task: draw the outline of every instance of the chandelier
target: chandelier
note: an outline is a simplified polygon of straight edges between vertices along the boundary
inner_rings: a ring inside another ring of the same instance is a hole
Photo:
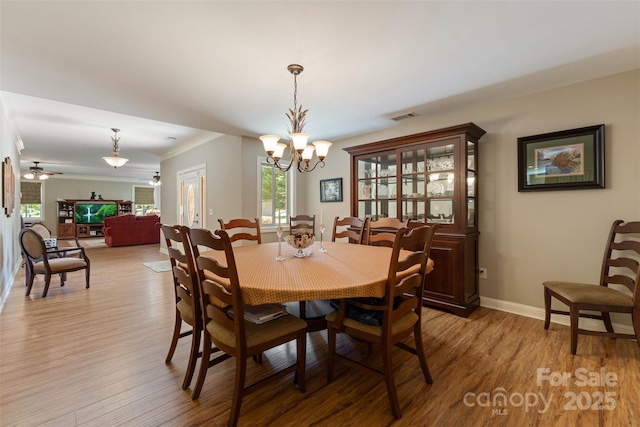
[[[258,137],[263,143],[267,156],[267,162],[273,162],[274,167],[286,172],[294,165],[299,172],[309,172],[314,170],[319,165],[324,168],[324,160],[332,143],[328,141],[315,141],[312,145],[308,145],[307,142],[310,135],[304,132],[305,121],[308,110],[303,110],[301,106],[297,107],[297,77],[303,70],[303,66],[296,64],[291,64],[287,68],[290,73],[294,76],[294,95],[293,99],[294,103],[293,107],[286,115],[290,122],[289,133],[289,152],[290,160],[287,166],[283,166],[280,162],[287,144],[279,143],[280,137],[276,135],[265,135]],[[318,159],[314,165],[310,166],[314,151]]]
[[[118,143],[120,139],[117,134],[121,129],[111,128],[115,135],[111,138],[113,142],[113,157],[101,157],[111,166],[117,168],[123,165],[130,160],[119,156],[119,145]]]

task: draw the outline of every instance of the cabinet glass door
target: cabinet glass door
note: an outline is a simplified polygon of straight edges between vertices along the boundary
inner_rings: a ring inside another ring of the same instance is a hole
[[[466,172],[467,170],[466,184],[467,192],[466,190],[467,200],[467,227],[476,227],[476,217],[475,200],[477,192],[476,171],[477,167],[476,158],[476,150],[475,143],[471,141],[467,141],[467,165]]]
[[[455,177],[454,144],[448,144],[427,149],[427,186],[426,193],[428,205],[427,208],[427,218],[428,222],[448,224],[453,224],[455,220],[454,215]]]
[[[358,210],[360,217],[377,217],[377,207],[374,200],[376,191],[375,186],[375,182],[377,175],[377,157],[370,157],[368,158],[359,159],[357,163],[358,179]]]
[[[385,155],[376,156],[359,159],[357,163],[358,177],[358,216],[365,218],[370,218],[397,217],[398,208],[397,207],[397,163],[395,154],[390,153]]]
[[[417,149],[403,152],[401,156],[401,180],[402,190],[401,194],[402,220],[418,221],[425,222],[425,202],[426,186],[425,149]]]

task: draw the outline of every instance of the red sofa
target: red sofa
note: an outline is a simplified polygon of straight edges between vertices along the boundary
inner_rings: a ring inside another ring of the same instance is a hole
[[[145,216],[123,215],[121,216],[109,217],[104,220],[102,231],[105,237],[105,243],[110,246],[122,246],[146,244],[156,243],[160,243],[160,229],[156,224],[161,220],[157,215]]]

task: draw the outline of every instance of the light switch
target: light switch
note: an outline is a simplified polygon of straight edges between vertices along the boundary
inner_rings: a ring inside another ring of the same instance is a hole
[[[213,209],[210,208],[209,211],[209,215],[212,216],[213,214]]]

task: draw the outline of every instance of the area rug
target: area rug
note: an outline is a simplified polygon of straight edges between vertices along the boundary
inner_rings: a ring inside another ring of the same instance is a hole
[[[144,266],[154,271],[155,272],[164,272],[171,271],[171,265],[169,260],[162,260],[164,261],[159,261],[143,263]]]
[[[104,248],[109,246],[105,244],[104,238],[90,238],[88,239],[79,239],[79,242],[82,247],[89,248]]]

